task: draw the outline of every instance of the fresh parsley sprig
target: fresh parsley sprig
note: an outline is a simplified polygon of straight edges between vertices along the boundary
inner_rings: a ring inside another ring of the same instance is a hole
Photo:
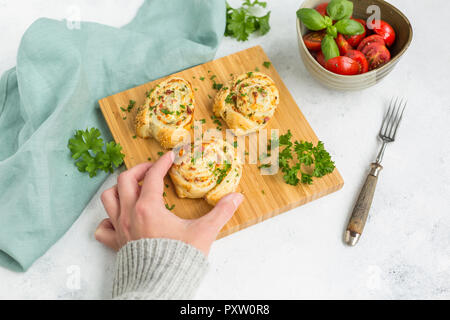
[[[267,5],[266,2],[255,0],[253,1],[249,0],[245,0],[241,8],[233,8],[226,2],[226,21],[225,36],[235,37],[239,42],[248,40],[249,35],[257,31],[264,35],[269,32],[270,28],[269,22],[271,10],[269,11],[263,16],[258,17],[254,15],[255,8],[258,7],[265,9]]]
[[[115,167],[119,167],[123,162],[124,154],[121,153],[122,147],[114,142],[104,143],[99,129],[95,128],[83,130],[77,130],[73,138],[69,140],[68,145],[73,159],[76,160],[75,164],[80,172],[88,172],[90,177],[96,176],[98,170],[102,170],[106,172],[113,172]]]
[[[330,155],[324,148],[323,142],[319,141],[316,146],[309,142],[304,141],[300,142],[299,141],[291,142],[292,134],[289,129],[287,133],[279,137],[279,146],[283,147],[279,154],[279,167],[284,174],[283,178],[287,184],[296,186],[300,181],[305,184],[313,184],[313,177],[321,177],[333,171],[335,167]],[[311,168],[312,172],[310,173],[306,172],[303,168]],[[293,152],[294,152],[298,161],[294,161]],[[300,179],[297,177],[300,172]]]

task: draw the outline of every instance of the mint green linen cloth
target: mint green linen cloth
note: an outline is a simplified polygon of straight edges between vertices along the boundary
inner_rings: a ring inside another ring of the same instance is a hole
[[[98,127],[108,141],[111,137],[96,100],[107,96],[212,59],[225,29],[225,0],[155,0],[145,2],[130,23],[120,29],[95,23],[81,22],[79,29],[69,28],[67,22],[44,19],[36,20],[24,34],[18,52],[16,67],[5,72],[0,82],[0,265],[16,271],[25,271],[63,235],[78,217],[88,202],[107,176],[104,172],[93,178],[79,172],[71,159],[67,144],[76,129]],[[94,236],[87,232],[79,237]]]

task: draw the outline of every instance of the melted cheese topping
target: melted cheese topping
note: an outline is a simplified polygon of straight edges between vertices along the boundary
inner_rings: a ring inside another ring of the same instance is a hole
[[[234,148],[229,144],[222,140],[214,140],[197,146],[193,144],[187,146],[191,151],[184,149],[179,150],[178,154],[179,158],[174,164],[170,170],[170,174],[177,188],[178,195],[184,197],[197,198],[204,197],[208,200],[208,196],[215,197],[219,197],[210,202],[214,203],[224,195],[235,190],[240,180],[242,172],[242,164],[235,154]]]
[[[255,122],[259,125],[267,122],[272,116],[278,104],[278,90],[272,80],[272,79],[265,75],[260,73],[248,73],[247,75],[241,76],[234,82],[226,99],[225,103],[231,105],[234,111],[238,112],[244,116]]]
[[[161,86],[156,86],[151,92],[146,104],[149,109],[149,117],[151,118],[151,122],[164,126],[177,127],[182,127],[190,123],[192,119],[194,110],[193,100],[194,100],[193,94],[188,84],[184,79],[176,78],[172,78]]]

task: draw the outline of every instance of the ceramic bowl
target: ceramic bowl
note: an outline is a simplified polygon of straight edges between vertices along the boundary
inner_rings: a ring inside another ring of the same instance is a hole
[[[391,53],[391,60],[383,66],[363,74],[357,75],[341,75],[330,72],[321,66],[311,54],[306,47],[301,37],[309,31],[297,17],[297,31],[299,51],[306,68],[315,79],[324,85],[330,88],[340,90],[360,90],[371,86],[377,83],[391,72],[409,46],[412,40],[413,31],[410,23],[405,15],[392,5],[385,1],[381,0],[353,0],[354,6],[353,17],[366,20],[370,14],[366,13],[368,5],[376,5],[380,7],[381,19],[389,23],[394,29],[396,33],[396,38],[394,44],[389,49]],[[328,1],[320,0],[305,0],[299,8],[314,8],[319,4]]]

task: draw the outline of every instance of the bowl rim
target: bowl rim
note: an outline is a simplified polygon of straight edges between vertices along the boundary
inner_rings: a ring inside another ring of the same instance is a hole
[[[353,75],[343,75],[332,72],[328,70],[318,63],[318,61],[312,56],[311,52],[307,49],[302,37],[301,30],[300,20],[296,15],[297,35],[298,39],[302,44],[303,49],[307,52],[309,58],[313,60],[315,64],[328,74],[335,76],[339,78],[350,78],[354,79],[359,77],[362,78],[366,77],[370,74],[374,74],[382,71],[391,65],[395,64],[408,48],[412,40],[413,34],[413,30],[410,22],[408,18],[398,9],[390,3],[386,1],[382,0],[378,0],[380,3],[381,1],[387,5],[394,11],[397,13],[405,20],[409,30],[407,42],[397,55],[387,63],[379,68],[369,71],[365,73]],[[306,0],[300,5],[299,9],[303,8],[307,8],[305,5]]]

